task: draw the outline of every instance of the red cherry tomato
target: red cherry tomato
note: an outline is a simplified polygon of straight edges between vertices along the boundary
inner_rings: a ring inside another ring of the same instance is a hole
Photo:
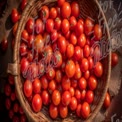
[[[40,79],[42,88],[46,90],[48,87],[48,81],[45,75],[43,75]]]
[[[40,93],[41,91],[41,82],[37,77],[33,82],[32,84],[33,88],[33,92],[36,93]]]
[[[20,54],[21,56],[25,56],[27,53],[27,45],[25,43],[21,43],[20,46]]]
[[[77,21],[75,17],[73,16],[72,15],[69,19],[70,26],[70,30],[74,30],[77,23]]]
[[[29,37],[29,35],[27,31],[28,30],[23,30],[21,36],[22,40],[25,42],[27,42]]]
[[[57,9],[53,7],[52,7],[49,12],[49,14],[50,18],[55,19],[56,18],[58,13],[57,14]]]
[[[50,104],[49,108],[49,112],[50,116],[52,119],[56,119],[58,115],[58,107],[53,104]]]
[[[40,11],[39,14],[42,20],[45,21],[48,19],[49,15],[49,10],[48,6],[44,5],[45,6],[42,6]]]
[[[74,76],[75,72],[75,64],[73,60],[68,60],[66,64],[65,69],[66,75],[70,78]]]
[[[74,2],[71,3],[71,15],[77,18],[79,16],[80,12],[79,4],[78,3],[74,1]]]
[[[65,0],[57,0],[58,6],[60,7],[64,4]]]
[[[90,53],[90,49],[89,45],[85,45],[83,51],[84,58],[85,57],[89,57]]]
[[[104,102],[104,107],[107,108],[109,107],[111,102],[109,93],[107,91]]]
[[[28,80],[27,79],[24,83],[24,93],[26,97],[30,97],[32,94],[33,87],[32,86],[32,82]]]
[[[53,80],[52,79],[49,83],[48,88],[50,94],[52,94],[52,93],[56,88],[56,82]]]
[[[35,36],[33,35],[29,35],[27,42],[28,40],[28,47],[31,48],[32,48],[33,43],[35,39]]]
[[[69,3],[68,2],[64,2],[62,6],[61,7],[61,14],[63,18],[69,18],[71,14],[71,7]]]
[[[87,58],[83,58],[81,61],[81,68],[83,72],[87,71],[89,69],[89,65],[88,60]]]
[[[19,14],[16,8],[13,8],[11,14],[11,19],[13,23],[16,23],[19,19]]]
[[[97,77],[101,77],[103,74],[103,67],[101,62],[97,62],[95,65],[94,70],[94,72]]]
[[[34,57],[33,56],[33,55],[31,51],[28,51],[27,54],[27,60],[30,62],[32,62]]]
[[[83,77],[81,77],[78,82],[79,87],[81,90],[85,90],[87,86],[87,82],[85,78]]]
[[[75,32],[71,33],[70,38],[70,42],[74,45],[78,44],[77,43],[77,37],[75,33],[73,33]]]
[[[88,80],[88,85],[89,89],[93,91],[94,90],[96,89],[97,85],[97,80],[94,76],[90,76]]]
[[[57,41],[58,37],[58,33],[57,30],[54,29],[52,32],[50,38],[51,36],[51,40],[53,44],[56,40]]]
[[[94,95],[93,91],[89,90],[86,92],[85,100],[86,98],[86,103],[87,101],[90,105],[92,103],[94,99]]]
[[[16,103],[14,103],[13,107],[13,111],[16,113],[18,113],[19,109],[19,105],[16,101]]]
[[[11,101],[15,101],[16,100],[16,96],[15,92],[12,92],[10,97]]]
[[[65,118],[68,116],[68,107],[67,106],[63,106],[61,103],[59,106],[59,111],[60,117],[64,119]]]
[[[12,32],[15,38],[17,30],[18,26],[18,22],[16,22],[13,27]]]
[[[90,105],[86,102],[84,102],[81,107],[81,114],[84,119],[88,118],[89,115],[91,110],[90,109]]]
[[[8,45],[8,40],[5,38],[4,38],[1,43],[0,46],[1,46],[1,50],[4,52],[7,51]]]
[[[76,88],[78,84],[78,81],[75,79],[71,79],[71,86],[74,88]]]
[[[85,34],[81,34],[78,38],[78,45],[82,48],[85,46],[86,42],[86,38]]]
[[[36,34],[42,34],[44,31],[44,25],[42,20],[40,19],[36,19],[35,24],[35,30]]]
[[[78,104],[76,110],[76,115],[79,117],[81,117],[81,104]]]
[[[26,29],[29,34],[32,34],[34,31],[34,23],[35,25],[34,20],[35,19],[29,18],[27,22],[26,23]]]
[[[62,94],[61,101],[64,106],[68,106],[70,103],[71,99],[71,95],[69,91],[64,91]]]
[[[88,58],[89,66],[89,70],[91,70],[92,69],[94,65],[93,59],[90,55]]]
[[[99,41],[101,39],[102,35],[102,30],[100,25],[96,24],[94,27],[94,37],[96,41]]]
[[[75,92],[75,96],[78,102],[81,101],[81,93],[79,89],[76,89]]]
[[[56,106],[60,104],[61,99],[61,95],[59,91],[58,90],[54,90],[52,94],[52,101],[55,106],[56,104]]]
[[[57,70],[55,75],[55,79],[57,83],[60,83],[62,79],[62,74],[61,70]]]
[[[67,46],[66,52],[66,56],[69,58],[71,58],[74,54],[74,48],[73,44],[70,44],[70,42]]]
[[[118,62],[119,58],[117,53],[113,52],[112,51],[111,60],[111,66],[114,67],[118,64]]]
[[[20,8],[21,8],[21,10],[22,12],[27,4],[28,0],[22,0]]]
[[[66,34],[69,30],[70,29],[70,25],[68,19],[63,19],[61,25],[61,27],[62,33]]]
[[[71,97],[73,97],[75,93],[75,91],[73,87],[70,87],[69,91],[71,95]]]
[[[58,16],[54,21],[54,27],[56,30],[60,30],[61,26],[61,20]]]
[[[62,84],[62,88],[65,92],[65,90],[69,90],[71,85],[71,83],[69,82],[71,82],[69,78],[65,75],[64,77],[63,75],[62,82],[61,86]]]
[[[49,91],[44,90],[43,92],[42,90],[42,96],[41,94],[42,99],[42,103],[45,105],[49,105],[50,100],[50,96],[48,92]]]
[[[47,19],[46,24],[46,30],[49,34],[50,33],[53,31],[54,27],[54,23],[53,19]]]
[[[83,75],[86,80],[90,77],[90,71],[88,70],[84,72],[84,75]]]
[[[73,111],[77,109],[77,103],[78,105],[77,100],[75,97],[72,97],[69,105],[70,109]]]
[[[74,59],[77,61],[81,60],[83,57],[83,51],[81,47],[79,46],[75,46],[74,51]]]
[[[46,74],[47,78],[50,80],[52,80],[55,76],[55,72],[54,68],[49,68]]]
[[[81,100],[83,101],[85,99],[86,95],[86,90],[82,90],[81,93]]]
[[[42,108],[42,99],[40,95],[39,94],[35,94],[32,100],[32,107],[34,111],[35,112],[39,112]]]

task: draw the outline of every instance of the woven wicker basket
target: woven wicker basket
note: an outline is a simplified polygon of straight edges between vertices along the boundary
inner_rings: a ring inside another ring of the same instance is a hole
[[[15,45],[13,59],[13,63],[9,64],[8,67],[8,71],[6,72],[13,74],[15,77],[15,83],[16,89],[18,96],[18,98],[28,118],[30,122],[48,122],[55,121],[60,122],[58,121],[68,122],[79,121],[79,122],[83,121],[87,121],[91,122],[92,120],[100,110],[102,106],[108,87],[109,79],[110,79],[111,67],[111,51],[109,50],[107,57],[102,60],[104,72],[103,76],[101,79],[101,81],[99,81],[98,86],[95,92],[95,98],[93,103],[91,107],[91,111],[92,109],[90,116],[85,120],[81,120],[81,118],[79,118],[72,113],[68,115],[69,116],[65,119],[57,118],[56,120],[52,120],[49,115],[47,108],[45,107],[44,106],[40,113],[34,113],[28,102],[25,97],[23,93],[22,79],[20,73],[20,61],[19,50],[21,37],[21,33],[24,28],[25,25],[28,18],[37,16],[37,14],[41,7],[42,6],[44,5],[53,6],[56,4],[56,0],[30,0],[23,13],[20,21],[19,24],[15,40]],[[94,19],[97,24],[98,22],[98,15],[99,13],[99,17],[103,19],[102,22],[105,26],[105,31],[104,36],[106,37],[105,40],[106,41],[110,39],[109,31],[108,28],[106,20],[102,10],[97,0],[77,0],[80,6],[80,17],[82,17],[84,19],[88,17],[88,16]],[[71,0],[68,1],[71,2]]]

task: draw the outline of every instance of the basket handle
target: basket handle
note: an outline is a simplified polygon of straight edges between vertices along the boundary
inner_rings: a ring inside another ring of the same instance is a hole
[[[18,65],[20,64],[14,63],[8,63],[7,73],[9,73],[15,76],[17,76],[19,74],[19,70]]]

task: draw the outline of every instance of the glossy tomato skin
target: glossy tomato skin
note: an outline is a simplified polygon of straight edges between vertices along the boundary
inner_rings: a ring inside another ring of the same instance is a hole
[[[55,79],[57,83],[60,83],[62,79],[62,74],[61,70],[56,70]]]
[[[89,66],[89,70],[91,70],[92,69],[94,65],[93,59],[90,55],[88,58]]]
[[[65,75],[64,77],[63,75],[61,86],[62,84],[62,88],[65,92],[65,90],[69,90],[71,85],[71,82],[69,78]]]
[[[21,8],[21,10],[22,12],[27,4],[27,0],[22,0],[20,8]]]
[[[29,34],[32,34],[34,31],[34,19],[31,18],[30,17],[26,23],[26,29]]]
[[[83,58],[81,61],[81,65],[79,66],[81,66],[81,70],[84,72],[88,70],[89,69],[89,65],[88,60],[87,58]]]
[[[46,24],[46,30],[49,34],[50,33],[53,31],[54,27],[54,23],[53,19],[47,19]]]
[[[42,108],[42,99],[40,95],[39,94],[35,94],[32,100],[32,107],[35,112],[39,112]]]
[[[49,112],[50,116],[52,119],[56,119],[58,115],[58,107],[56,106],[52,103],[53,104],[50,104],[49,108]]]
[[[62,33],[66,34],[69,30],[70,29],[70,25],[68,19],[63,19],[61,25],[61,27]]]
[[[75,46],[74,51],[74,59],[77,61],[81,60],[83,57],[83,51],[81,47],[79,46]]]
[[[88,70],[86,71],[85,71],[83,75],[86,80],[90,77],[90,71]]]
[[[97,88],[97,83],[98,85],[97,80],[94,76],[90,76],[88,80],[88,85],[89,89],[93,91],[94,90]]]
[[[8,40],[5,38],[4,38],[1,43],[0,46],[2,51],[5,52],[7,51],[8,47]]]
[[[52,101],[54,105],[58,106],[60,103],[61,99],[61,95],[59,91],[58,90],[54,90],[52,94]]]
[[[55,76],[55,71],[53,67],[49,68],[48,69],[48,70],[46,74],[47,78],[50,80],[52,80]]]
[[[75,93],[75,91],[73,87],[70,87],[69,91],[71,95],[71,97],[73,97]]]
[[[27,79],[24,83],[24,93],[26,97],[30,97],[32,94],[33,89],[32,84],[32,82],[28,80]]]
[[[103,74],[103,66],[101,62],[97,62],[95,65],[94,70],[94,72],[97,77],[101,77]]]
[[[74,97],[72,97],[69,105],[70,109],[73,111],[77,109],[77,99]]]
[[[81,106],[83,105],[79,104],[78,103],[76,110],[76,115],[79,117],[81,117]]]
[[[33,88],[33,92],[36,93],[40,93],[41,91],[41,83],[39,79],[38,78],[34,79],[34,80],[32,84]]]
[[[64,119],[65,118],[68,116],[68,107],[67,106],[63,106],[61,103],[59,106],[59,111],[60,117]]]
[[[66,42],[66,41],[65,37],[62,36],[58,38],[58,47],[61,53],[65,53],[66,51],[66,45],[67,47]]]
[[[48,81],[45,75],[43,75],[40,79],[42,88],[45,90],[48,88]]]
[[[27,41],[29,37],[29,35],[27,31],[28,30],[23,30],[21,36],[21,37],[24,42],[28,42]]]
[[[111,102],[109,93],[107,91],[104,102],[104,107],[107,108],[109,107]]]
[[[82,48],[85,46],[86,42],[86,38],[85,34],[81,34],[78,38],[78,45]]]
[[[16,8],[13,8],[11,14],[11,19],[13,23],[16,23],[19,19],[19,14]]]
[[[111,57],[111,66],[114,67],[118,64],[119,58],[117,53],[116,52],[112,52]]]
[[[75,92],[75,96],[78,102],[78,104],[81,100],[81,93],[79,89],[76,89]]]
[[[56,30],[60,30],[61,26],[61,22],[62,22],[60,17],[57,17],[54,21],[54,27]]]
[[[36,19],[35,24],[35,29],[34,27],[36,34],[42,34],[43,33],[45,28],[44,27],[43,21],[40,19]]]
[[[86,103],[87,101],[90,105],[92,103],[94,99],[94,95],[93,91],[89,90],[86,92],[85,100],[86,98]]]
[[[76,45],[77,43],[77,37],[75,33],[73,31],[70,36],[70,42],[71,44]]]
[[[70,60],[67,61],[65,68],[66,75],[70,78],[74,76],[75,72],[75,65],[74,61],[70,59]]]
[[[66,52],[66,56],[69,58],[71,58],[74,54],[74,48],[73,44],[70,44],[70,42],[67,46]]]
[[[79,87],[81,90],[85,90],[87,86],[87,82],[85,78],[83,77],[81,77],[78,82],[79,86]]]
[[[53,19],[55,19],[56,18],[58,13],[57,14],[57,9],[53,7],[52,7],[49,12],[49,17]]]
[[[49,105],[50,101],[50,96],[47,90],[43,90],[41,95],[42,99],[42,103],[45,105]]]
[[[32,47],[33,42],[34,43],[35,36],[33,35],[29,35],[27,42],[29,48],[31,49]]]
[[[45,22],[48,18],[49,16],[49,10],[48,6],[44,5],[44,7],[43,5],[39,13],[40,18]]]
[[[86,94],[86,90],[82,90],[81,93],[81,101],[85,100]]]
[[[64,2],[61,8],[61,12],[62,18],[69,18],[71,14],[71,7],[69,3],[68,2]]]
[[[59,7],[60,7],[64,4],[65,0],[58,0],[57,2]]]
[[[86,58],[89,57],[90,53],[90,49],[89,45],[85,45],[83,51],[84,58],[85,56]]]
[[[99,41],[101,39],[102,35],[102,30],[100,25],[96,24],[94,27],[94,37],[96,41]]]
[[[74,1],[74,2],[71,3],[71,15],[77,18],[79,16],[80,10],[78,3]]]
[[[84,102],[81,107],[81,114],[84,119],[86,119],[89,115],[91,110],[90,109],[90,105],[86,102]]]
[[[50,36],[51,38],[52,43],[56,42],[58,38],[58,34],[57,30],[54,29],[51,34]]]
[[[75,79],[71,79],[71,85],[74,89],[75,88],[78,86],[78,81]]]
[[[71,95],[69,91],[64,91],[62,94],[61,101],[64,106],[68,106],[70,103],[71,99]]]
[[[27,45],[25,43],[21,43],[20,46],[20,54],[21,56],[25,56],[27,53]]]
[[[49,82],[48,89],[49,92],[51,95],[56,88],[56,84],[55,80],[52,80]]]
[[[70,26],[70,30],[74,30],[77,23],[77,21],[75,17],[73,16],[72,15],[69,19]]]

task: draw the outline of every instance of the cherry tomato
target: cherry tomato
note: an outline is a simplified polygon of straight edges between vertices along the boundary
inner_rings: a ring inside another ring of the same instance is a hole
[[[61,27],[62,33],[66,34],[69,30],[70,29],[70,25],[68,19],[63,19],[61,25]]]
[[[49,12],[49,14],[50,18],[55,19],[57,16],[57,9],[53,7],[52,7]]]
[[[61,95],[59,91],[58,90],[54,90],[52,94],[52,101],[55,106],[56,104],[56,106],[60,104],[61,99]]]
[[[28,47],[31,48],[32,48],[33,42],[34,44],[35,36],[33,35],[29,35],[27,42],[28,40]]]
[[[5,84],[4,91],[6,96],[10,96],[12,91],[10,84]]]
[[[74,54],[74,48],[73,44],[70,44],[70,42],[67,46],[66,52],[66,56],[69,58],[71,58]]]
[[[90,53],[90,49],[89,45],[85,45],[83,51],[84,58],[85,57],[89,57]]]
[[[45,21],[48,19],[49,15],[49,10],[48,6],[44,5],[45,6],[42,6],[40,11],[39,14],[42,20]]]
[[[84,75],[83,75],[86,80],[90,77],[90,71],[88,70],[84,72]]]
[[[36,19],[35,24],[35,30],[36,34],[42,34],[44,31],[44,25],[42,20],[40,19]]]
[[[50,33],[53,31],[54,27],[54,23],[53,19],[47,19],[46,24],[46,30],[49,34]]]
[[[90,109],[90,105],[86,102],[84,102],[81,107],[81,114],[84,119],[88,118],[89,115],[91,110]]]
[[[62,94],[61,101],[64,106],[68,106],[70,103],[71,99],[71,95],[69,91],[64,91]]]
[[[18,26],[18,22],[16,22],[13,27],[12,32],[15,38],[17,30]]]
[[[65,0],[57,0],[58,6],[60,7],[64,4]]]
[[[20,105],[19,110],[19,112],[20,114],[24,114],[24,111],[22,107]]]
[[[85,90],[87,86],[87,82],[85,78],[83,77],[81,77],[78,82],[79,87],[81,90]]]
[[[16,100],[16,96],[15,92],[12,92],[10,97],[11,101],[15,101]]]
[[[72,15],[69,19],[70,26],[70,30],[74,30],[77,23],[77,21],[75,17],[73,16]]]
[[[42,96],[41,94],[42,99],[42,103],[45,105],[49,105],[50,100],[50,96],[48,92],[49,91],[44,90],[43,92],[42,90]]]
[[[79,89],[76,89],[75,92],[75,96],[78,102],[81,100],[81,93]]]
[[[19,19],[19,14],[16,8],[13,8],[11,14],[11,19],[13,23],[16,23]]]
[[[90,19],[92,18],[87,18],[85,21],[84,26],[84,30],[86,35],[89,36],[91,35],[94,27],[94,24],[92,20]]]
[[[104,107],[107,108],[109,107],[111,102],[109,93],[107,91],[104,102]]]
[[[71,86],[74,88],[76,88],[78,84],[78,81],[75,79],[71,79]]]
[[[68,107],[67,106],[63,106],[61,103],[59,106],[59,111],[60,117],[64,119],[65,118],[68,116]]]
[[[32,86],[32,82],[28,80],[27,79],[24,83],[24,93],[26,97],[30,97],[32,94],[33,87]]]
[[[82,48],[85,46],[86,42],[86,38],[85,34],[81,34],[78,38],[78,45]]]
[[[56,84],[55,80],[51,80],[49,83],[48,88],[50,94],[52,94],[52,93],[56,88]]]
[[[50,116],[52,119],[56,119],[58,115],[58,107],[53,104],[50,104],[49,108],[49,112]]]
[[[102,30],[100,25],[96,24],[94,27],[94,36],[95,40],[99,41],[101,39],[102,35]]]
[[[94,76],[90,76],[88,80],[88,87],[91,89],[89,90],[93,90],[92,91],[96,89],[97,85],[97,80]]]
[[[31,51],[28,51],[27,54],[27,60],[30,62],[32,62],[34,57],[33,56],[33,55]]]
[[[94,99],[94,95],[93,91],[89,90],[86,92],[85,100],[86,98],[86,103],[87,101],[90,105],[92,103]]]
[[[86,90],[82,90],[81,93],[81,100],[83,101],[85,99],[86,95]]]
[[[36,93],[40,93],[41,91],[41,82],[37,77],[33,82],[32,84],[33,88],[33,92]]]
[[[61,55],[60,51],[56,51],[54,54],[54,60],[55,60],[54,65],[57,69],[58,68],[62,65],[63,58],[62,60],[62,53]]]
[[[93,59],[90,55],[88,58],[89,66],[89,70],[91,70],[92,69],[94,65]]]
[[[69,3],[68,2],[64,2],[62,6],[61,7],[61,14],[63,18],[69,18],[71,14],[71,7]]]
[[[74,45],[78,44],[77,43],[77,37],[75,33],[73,33],[75,32],[71,33],[70,38],[70,42]]]
[[[100,61],[101,57],[101,50],[99,46],[96,46],[93,51],[94,62]]]
[[[81,60],[81,66],[80,66],[82,70],[82,72],[84,72],[88,70],[89,68],[89,66],[88,59],[84,58]]]
[[[27,1],[29,0],[22,0],[20,8],[21,8],[21,10],[22,12],[27,4]]]
[[[78,104],[76,110],[76,115],[79,117],[81,117],[81,104]]]
[[[81,36],[79,35],[83,34],[84,30],[83,24],[79,21],[78,21],[75,27],[75,32],[77,36]]]
[[[26,23],[26,29],[29,34],[32,34],[34,31],[34,23],[35,25],[34,20],[35,19],[29,18],[27,22]]]
[[[53,44],[56,40],[57,41],[58,37],[58,33],[57,30],[54,29],[52,32],[50,38],[51,36],[51,40]]]
[[[95,65],[94,70],[94,72],[97,77],[101,77],[103,74],[103,67],[101,62],[97,62]]]
[[[67,47],[66,42],[66,41],[65,37],[62,36],[58,38],[58,47],[61,53],[65,53],[66,51],[66,45]]]
[[[73,111],[77,109],[77,103],[78,105],[77,100],[75,97],[72,97],[69,105],[70,109]]]
[[[76,71],[75,72],[74,78],[77,80],[81,78],[82,74],[79,63],[77,62],[76,61],[75,67]]]
[[[111,66],[114,67],[118,64],[118,62],[119,58],[117,53],[113,52],[112,51],[111,60]]]
[[[83,57],[83,51],[81,47],[79,46],[75,46],[74,51],[74,59],[77,61],[81,60]]]
[[[65,68],[66,75],[70,78],[74,76],[75,72],[75,65],[74,61],[70,59],[70,60],[67,61]]]
[[[7,110],[10,110],[11,106],[11,102],[9,98],[6,98],[5,101],[5,105]]]
[[[42,99],[40,95],[39,94],[35,94],[32,100],[32,107],[35,112],[39,112],[42,108]]]
[[[27,31],[28,30],[23,30],[21,36],[22,40],[25,42],[27,42],[29,37],[29,35]]]
[[[62,80],[62,84],[61,84],[64,91],[67,90],[69,90],[71,85],[71,83],[69,82],[71,82],[69,78],[65,75],[66,76],[63,76]]]
[[[20,46],[20,54],[21,56],[25,56],[27,53],[27,45],[25,43],[21,43]]]
[[[54,68],[49,68],[46,74],[47,78],[50,80],[52,80],[55,76],[55,72]]]
[[[61,26],[61,20],[58,16],[54,21],[54,27],[56,30],[60,30]]]
[[[19,105],[16,101],[16,103],[14,103],[13,107],[13,111],[16,113],[18,113],[19,109]]]
[[[55,79],[57,83],[60,83],[62,79],[62,74],[61,70],[57,70],[55,74]]]
[[[1,43],[0,46],[1,46],[1,50],[4,52],[6,52],[8,47],[8,40],[5,38],[4,38]]]
[[[71,97],[73,97],[75,93],[75,91],[73,87],[71,87],[70,86],[69,91],[71,95]]]
[[[77,18],[79,16],[80,12],[79,4],[78,3],[74,1],[74,2],[71,3],[71,15]]]

